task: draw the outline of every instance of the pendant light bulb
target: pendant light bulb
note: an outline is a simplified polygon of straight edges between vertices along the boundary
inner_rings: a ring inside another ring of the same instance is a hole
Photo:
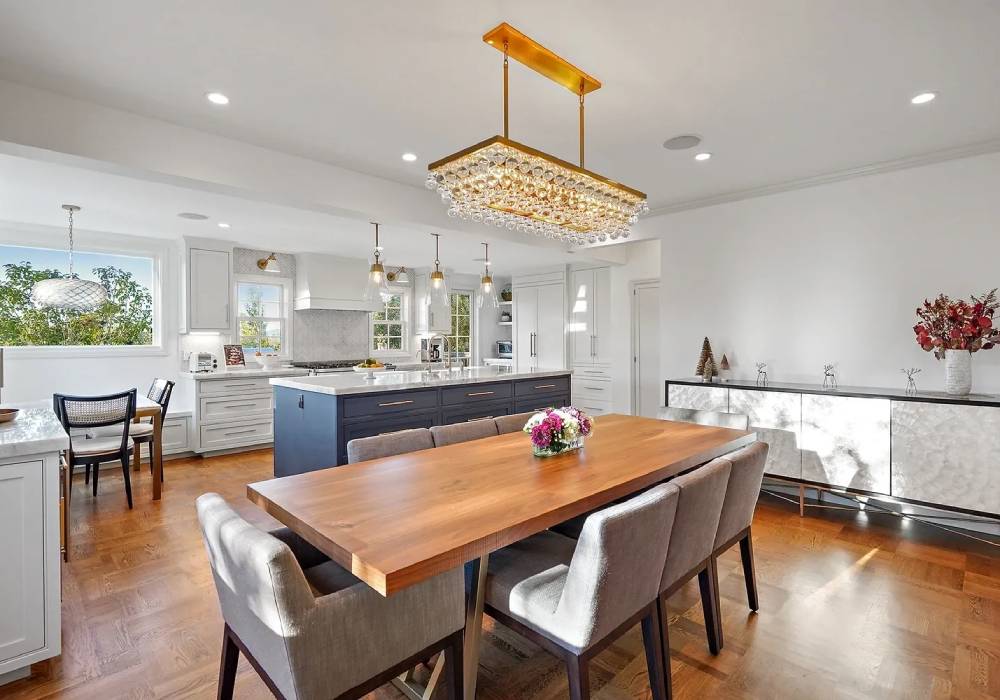
[[[388,287],[387,279],[384,267],[380,260],[381,250],[379,243],[379,224],[373,222],[375,229],[375,239],[374,259],[370,267],[364,290],[363,297],[366,302],[374,303],[378,302],[385,303],[389,301],[392,295]]]
[[[480,309],[499,309],[499,301],[490,268],[489,251],[489,244],[484,241],[485,253],[485,267],[484,272],[481,278],[481,283],[477,300],[477,304]]]
[[[430,273],[429,282],[430,289],[427,302],[429,305],[442,306],[450,306],[450,302],[444,273],[440,270],[439,249],[440,234],[431,234],[435,239],[435,253],[434,270]]]

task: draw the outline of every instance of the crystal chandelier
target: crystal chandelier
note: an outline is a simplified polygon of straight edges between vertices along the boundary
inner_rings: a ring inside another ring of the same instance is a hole
[[[74,213],[80,211],[79,205],[65,204],[61,207],[68,212],[69,262],[69,273],[64,276],[42,280],[34,285],[31,292],[32,302],[38,307],[67,311],[88,312],[95,310],[108,300],[108,290],[98,282],[80,279],[73,271],[73,252],[74,248],[73,237]]]
[[[579,244],[595,243],[629,236],[631,227],[648,208],[644,193],[603,177],[584,168],[584,95],[601,87],[601,83],[509,25],[503,23],[483,36],[484,41],[503,52],[503,136],[495,136],[430,164],[426,186],[439,193],[451,216]],[[579,97],[579,167],[508,138],[508,58],[513,58],[570,90]]]

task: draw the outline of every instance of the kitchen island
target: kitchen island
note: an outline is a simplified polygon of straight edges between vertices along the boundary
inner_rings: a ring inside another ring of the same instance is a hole
[[[323,375],[306,377],[277,377],[270,380],[274,393],[274,475],[284,476],[345,464],[347,441],[408,429],[462,422],[570,404],[570,370],[538,370],[513,373],[497,366],[448,370],[404,372],[380,372],[371,377],[359,373]]]

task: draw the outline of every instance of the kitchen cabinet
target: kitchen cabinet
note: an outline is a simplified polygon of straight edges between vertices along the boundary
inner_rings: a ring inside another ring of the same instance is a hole
[[[523,286],[515,286],[513,293],[515,351],[514,365],[517,371],[527,371],[538,368],[557,369],[565,366],[565,288],[563,282]]]
[[[186,331],[230,331],[232,326],[232,314],[231,251],[198,247],[187,248],[186,272],[187,276],[187,296]]]
[[[610,267],[575,270],[570,274],[569,326],[568,330],[574,367],[590,367],[611,364]]]
[[[426,272],[415,276],[413,297],[416,308],[415,318],[417,334],[441,333],[448,336],[451,332],[451,308],[450,303],[436,304],[428,304],[429,292],[429,276]]]

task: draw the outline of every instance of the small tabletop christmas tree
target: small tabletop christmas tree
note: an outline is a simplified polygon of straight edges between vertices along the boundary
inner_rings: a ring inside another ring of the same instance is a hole
[[[710,381],[711,376],[717,375],[716,364],[709,339],[705,336],[703,343],[701,352],[696,369],[696,376],[705,377],[706,362],[711,361],[711,374],[708,375]]]

